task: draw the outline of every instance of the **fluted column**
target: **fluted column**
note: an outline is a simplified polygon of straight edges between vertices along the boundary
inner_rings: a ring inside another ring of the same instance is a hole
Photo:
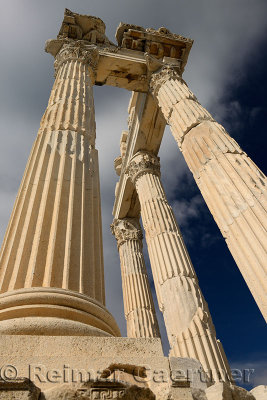
[[[125,218],[123,219],[115,219],[111,226],[112,232],[116,237],[120,260],[122,281],[124,308],[125,316],[127,324],[127,336],[136,338],[141,337],[160,337],[159,329],[152,296],[144,260],[142,249],[142,241],[143,235],[137,218]]]
[[[136,188],[141,206],[141,214],[146,236],[147,245],[156,289],[159,302],[164,318],[171,349],[171,354],[180,357],[191,357],[199,360],[210,377],[216,381],[220,379],[228,381],[231,376],[230,369],[220,342],[216,338],[216,334],[209,311],[208,306],[199,287],[197,278],[172,210],[168,202],[160,181],[160,169],[159,158],[150,153],[144,152],[138,152],[132,159],[128,166],[128,173]]]
[[[267,322],[267,271],[266,254],[267,244],[266,229],[267,225],[266,210],[266,177],[241,148],[199,103],[196,98],[176,71],[169,67],[165,67],[159,72],[154,74],[151,80],[151,88],[178,144],[201,192],[245,280]]]
[[[0,330],[10,331],[10,324],[16,318],[15,324],[19,324],[18,318],[23,317],[27,320],[21,329],[28,331],[31,324],[35,333],[46,332],[53,335],[55,329],[62,334],[120,334],[115,322],[104,306],[105,300],[102,238],[98,161],[98,155],[95,146],[95,123],[93,93],[94,72],[98,61],[98,52],[95,47],[69,40],[64,43],[55,60],[56,77],[46,111],[41,121],[41,125],[28,162],[1,250],[0,261],[0,288],[1,292],[0,319]]]

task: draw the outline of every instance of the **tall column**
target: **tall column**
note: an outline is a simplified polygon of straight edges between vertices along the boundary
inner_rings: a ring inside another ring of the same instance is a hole
[[[47,108],[41,121],[41,125],[28,162],[1,250],[0,265],[0,332],[7,333],[18,333],[96,335],[120,335],[116,322],[104,307],[105,299],[101,219],[98,161],[98,155],[95,146],[95,120],[92,84],[98,59],[96,47],[68,40],[57,54],[55,63],[56,77]]]
[[[140,203],[142,220],[146,234],[146,238],[155,285],[159,302],[164,318],[171,349],[171,354],[180,357],[191,357],[199,360],[210,377],[216,381],[221,379],[226,381],[231,379],[230,369],[220,342],[216,338],[216,334],[209,311],[208,306],[199,287],[197,278],[172,210],[168,202],[160,181],[160,169],[159,158],[150,153],[144,152],[138,152],[132,159],[127,168],[128,173],[137,191]]]
[[[124,306],[125,317],[127,324],[127,336],[136,338],[143,337],[160,337],[159,329],[151,291],[142,250],[142,241],[143,235],[137,218],[126,218],[122,219],[115,219],[111,227],[112,232],[116,238],[120,258],[122,282]]]
[[[266,230],[267,226],[266,209],[266,180],[265,176],[240,147],[200,104],[176,70],[166,66],[152,76],[151,88],[178,144],[201,192],[245,280],[267,322],[267,268],[266,257],[267,243]]]

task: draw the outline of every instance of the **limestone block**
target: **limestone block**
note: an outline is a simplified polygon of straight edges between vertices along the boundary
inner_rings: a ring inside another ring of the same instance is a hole
[[[154,393],[167,393],[169,389],[169,361],[163,354],[160,339],[152,338],[126,338],[104,337],[66,336],[0,335],[0,355],[1,365],[9,364],[15,366],[19,376],[26,376],[44,391],[62,384],[80,382],[80,377],[84,383],[91,377],[95,379],[101,375],[104,370],[111,370],[114,365],[126,365],[138,366],[138,368],[145,368],[147,377],[146,379],[149,386]],[[163,371],[165,380],[161,379],[162,374],[157,371]],[[66,371],[66,378],[64,381],[64,371]],[[58,377],[54,378],[55,373]]]
[[[65,384],[58,387],[50,389],[41,394],[40,399],[41,400],[78,400],[82,398],[80,393],[77,393],[77,392],[76,388],[71,386],[72,385]]]
[[[72,385],[64,384],[59,386],[55,388],[49,389],[42,394],[41,400],[64,400],[101,399],[105,398],[120,399],[143,398],[149,400],[154,400],[155,397],[149,388],[143,389],[133,386],[127,386],[119,382],[99,382],[90,381],[80,384]],[[134,394],[138,394],[135,398]]]
[[[230,385],[224,382],[220,382],[213,385],[206,389],[206,392],[207,400],[255,400],[255,398],[252,393],[249,392],[243,388],[240,387],[235,385]]]
[[[207,400],[207,398],[204,390],[195,388],[192,388],[192,395],[194,400]]]
[[[190,387],[171,387],[170,391],[168,395],[168,400],[193,400],[192,392]]]
[[[252,389],[250,392],[254,396],[256,400],[266,400],[267,398],[267,385],[261,385]]]
[[[14,379],[9,379],[6,381],[0,379],[0,400],[37,400],[39,397],[40,389],[35,386],[29,379],[25,378],[18,378]]]
[[[243,388],[242,388],[238,386],[233,385],[231,386],[232,396],[233,400],[255,400],[255,397],[249,392]]]
[[[231,389],[229,385],[223,382],[219,382],[215,384],[206,389],[206,394],[207,400],[233,400],[232,393]]]
[[[179,381],[179,374],[182,379],[182,376],[186,377],[190,382],[190,387],[204,390],[207,388],[206,377],[203,368],[202,364],[197,360],[192,358],[172,357],[169,358],[170,363],[170,367],[173,380],[176,376]]]

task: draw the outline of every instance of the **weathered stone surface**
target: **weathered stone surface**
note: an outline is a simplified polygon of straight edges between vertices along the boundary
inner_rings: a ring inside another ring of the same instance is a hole
[[[254,396],[256,400],[266,400],[267,396],[267,385],[259,385],[251,390],[250,393]]]
[[[233,400],[232,393],[231,389],[229,385],[223,382],[219,382],[215,384],[206,389],[206,394],[207,400]]]
[[[171,387],[171,388],[168,395],[168,400],[193,400],[194,398],[192,395],[192,391],[190,387]]]
[[[39,400],[40,389],[33,384],[29,379],[25,378],[17,378],[15,379],[9,379],[5,381],[0,378],[0,399],[3,400]]]
[[[156,338],[127,338],[105,337],[73,336],[8,335],[0,335],[0,355],[1,365],[8,364],[15,366],[19,376],[29,377],[43,391],[64,383],[73,383],[93,379],[100,378],[103,372],[116,365],[127,371],[126,365],[136,366],[136,370],[141,377],[141,382],[143,382],[142,374],[138,372],[145,368],[147,377],[145,380],[153,392],[160,393],[168,390],[169,384],[169,360],[164,357],[160,339]],[[159,371],[163,370],[167,381],[162,381]],[[59,378],[49,378],[57,373]]]
[[[58,386],[54,388],[49,389],[41,394],[40,399],[41,400],[81,400],[83,395],[79,392],[77,392],[76,388],[70,385],[66,384]]]
[[[245,390],[245,389],[235,385],[230,385],[224,382],[220,382],[213,385],[206,389],[206,392],[207,400],[255,400],[255,397],[249,392]]]
[[[161,185],[158,152],[166,120],[171,126],[177,141],[216,220],[226,238],[229,247],[240,264],[258,302],[263,309],[264,246],[262,233],[264,194],[263,176],[234,141],[200,104],[180,76],[193,41],[171,33],[165,27],[158,30],[122,24],[117,31],[118,48],[105,36],[105,24],[99,18],[77,14],[66,9],[62,26],[56,40],[48,41],[46,50],[55,56],[56,80],[24,176],[0,255],[0,351],[1,361],[14,365],[22,377],[27,373],[40,383],[43,399],[111,398],[116,399],[156,399],[254,400],[253,395],[241,388],[220,383],[206,389],[206,399],[198,379],[192,378],[193,396],[187,379],[170,380],[170,373],[181,361],[169,360],[163,356],[160,341],[153,338],[159,333],[143,259],[140,236],[134,226],[116,231],[121,258],[128,330],[135,340],[110,337],[120,335],[117,325],[105,307],[98,160],[95,145],[95,127],[92,85],[108,84],[147,93],[151,75],[150,87],[153,95],[133,94],[130,107],[129,134],[123,133],[120,145],[121,156],[116,160],[115,166],[120,177],[115,207],[116,217],[137,216],[141,207],[158,299],[165,318],[172,354],[200,358],[211,381],[230,380],[231,375],[221,344],[217,339],[207,305],[200,290],[196,276],[178,227]],[[40,392],[28,379],[0,381],[0,398],[37,398]],[[60,386],[66,379],[65,368],[88,381],[93,374],[100,382]],[[103,374],[113,378],[121,367],[124,382],[102,383]],[[181,362],[188,367],[195,364],[187,359]],[[133,372],[136,368],[142,371],[141,377]],[[141,384],[132,386],[137,378],[141,379]],[[139,335],[152,338],[139,340]],[[90,335],[107,337],[90,338]],[[264,391],[257,389],[260,397]]]
[[[124,219],[115,219],[111,227],[112,232],[116,237],[120,258],[121,271],[125,317],[127,322],[127,337],[160,337],[159,329],[154,305],[142,250],[142,233],[138,218],[126,218]]]
[[[141,397],[140,392],[141,391],[143,398],[147,398],[149,400],[154,400],[155,397],[149,389],[142,389],[135,386],[133,387],[129,387],[119,382],[96,382],[90,381],[82,384],[70,385],[65,384],[48,390],[43,393],[41,399],[46,400],[79,400],[85,399],[90,400],[106,398],[110,398],[115,400],[120,399],[128,399],[135,398],[134,395],[135,393],[137,398]]]
[[[172,210],[168,202],[160,180],[160,169],[159,158],[151,153],[141,151],[135,154],[128,165],[126,170],[136,188],[141,206],[141,214],[146,237],[152,270],[159,306],[163,313],[171,350],[171,355],[181,357],[188,357],[198,359],[202,364],[211,382],[220,380],[231,381],[230,369],[221,344],[216,338],[216,334],[209,311],[208,306],[199,287],[194,269]]]
[[[128,387],[122,397],[122,400],[156,400],[155,394],[148,388],[141,388],[135,385]]]
[[[179,71],[167,65],[152,75],[151,88],[179,146],[206,202],[226,241],[228,246],[256,301],[267,321],[267,313],[266,256],[267,246],[266,229],[267,225],[266,208],[266,177],[228,134],[221,125],[215,122],[206,109],[202,107],[181,77]]]
[[[166,124],[164,118],[151,94],[138,93],[134,92],[130,101],[128,110],[129,114],[128,123],[127,147],[121,161],[120,171],[120,179],[117,186],[113,212],[114,218],[135,217],[139,217],[140,213],[140,207],[137,195],[132,184],[125,173],[125,169],[133,155],[140,150],[145,150],[150,151],[156,154],[158,153]]]
[[[97,48],[99,57],[97,70],[95,76],[95,82],[98,86],[104,84],[122,87],[129,90],[148,92],[149,88],[149,78],[152,70],[150,65],[156,62],[156,69],[160,67],[163,61],[171,64],[175,63],[181,72],[186,64],[193,40],[169,32],[167,28],[153,29],[145,29],[141,27],[125,24],[120,24],[116,35],[119,46],[115,46],[105,35],[105,23],[99,18],[91,16],[78,14],[66,9],[63,22],[57,39],[46,41],[46,51],[57,57],[64,47],[75,44],[83,47],[85,52],[91,48]],[[55,64],[56,70],[58,66],[58,60]]]
[[[249,392],[243,388],[242,388],[238,386],[232,385],[231,388],[233,400],[255,400],[255,399],[254,395],[250,392]]]
[[[0,332],[5,334],[78,335],[120,335],[116,322],[105,308],[105,299],[104,276],[98,161],[98,154],[95,148],[95,116],[92,83],[95,68],[98,62],[98,51],[94,48],[74,40],[63,44],[56,56],[57,75],[51,93],[47,108],[42,118],[39,131],[29,159],[0,254],[0,290],[1,294],[0,317]],[[88,31],[87,20],[67,12],[66,17],[68,21],[78,18],[81,29]],[[60,38],[64,32],[68,35],[73,31],[69,22],[64,22]],[[100,20],[96,19],[90,29],[102,29]]]
[[[179,68],[181,72],[183,71],[191,48],[194,40],[172,33],[166,28],[162,27],[157,30],[151,28],[145,29],[139,26],[122,23],[121,22],[116,32],[116,38],[120,47],[132,50],[143,52],[152,56],[158,59],[163,59],[164,57],[172,60],[176,59],[180,61]]]
[[[186,377],[190,382],[190,388],[196,388],[204,390],[208,387],[207,383],[210,384],[206,375],[205,375],[203,367],[200,361],[192,358],[180,357],[169,357],[170,363],[170,368],[172,372],[173,379],[177,378],[179,381],[179,378]]]
[[[192,388],[192,395],[194,400],[207,400],[206,394],[204,390],[195,388]]]
[[[107,45],[111,43],[105,34],[105,24],[100,18],[92,16],[78,14],[73,12],[68,9],[65,9],[64,17],[63,22],[61,27],[57,38],[60,39],[68,38],[87,41],[94,44]]]

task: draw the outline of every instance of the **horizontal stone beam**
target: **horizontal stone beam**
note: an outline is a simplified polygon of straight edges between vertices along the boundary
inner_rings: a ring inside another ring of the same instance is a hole
[[[150,94],[140,93],[134,92],[129,105],[129,130],[125,154],[119,162],[121,163],[120,179],[116,186],[113,212],[114,218],[134,217],[138,216],[140,212],[139,202],[134,187],[125,172],[127,166],[134,154],[141,150],[145,150],[157,154],[159,150],[166,124],[165,120],[158,106]],[[116,163],[118,163],[118,159],[116,159]]]
[[[147,92],[151,73],[159,68],[166,62],[176,66],[182,75],[184,69],[194,40],[172,33],[167,28],[161,28],[157,30],[150,28],[146,29],[139,26],[121,23],[117,29],[116,35],[117,45],[111,42],[105,34],[105,23],[99,18],[87,15],[80,15],[65,8],[64,18],[57,39],[48,40],[44,49],[55,57],[63,50],[64,56],[64,47],[71,45],[76,58],[82,56],[84,52],[98,52],[98,58],[94,65],[88,63],[88,66],[94,69],[95,76],[94,83],[100,86],[105,84],[139,92]],[[56,68],[57,70],[58,60],[56,60]]]

